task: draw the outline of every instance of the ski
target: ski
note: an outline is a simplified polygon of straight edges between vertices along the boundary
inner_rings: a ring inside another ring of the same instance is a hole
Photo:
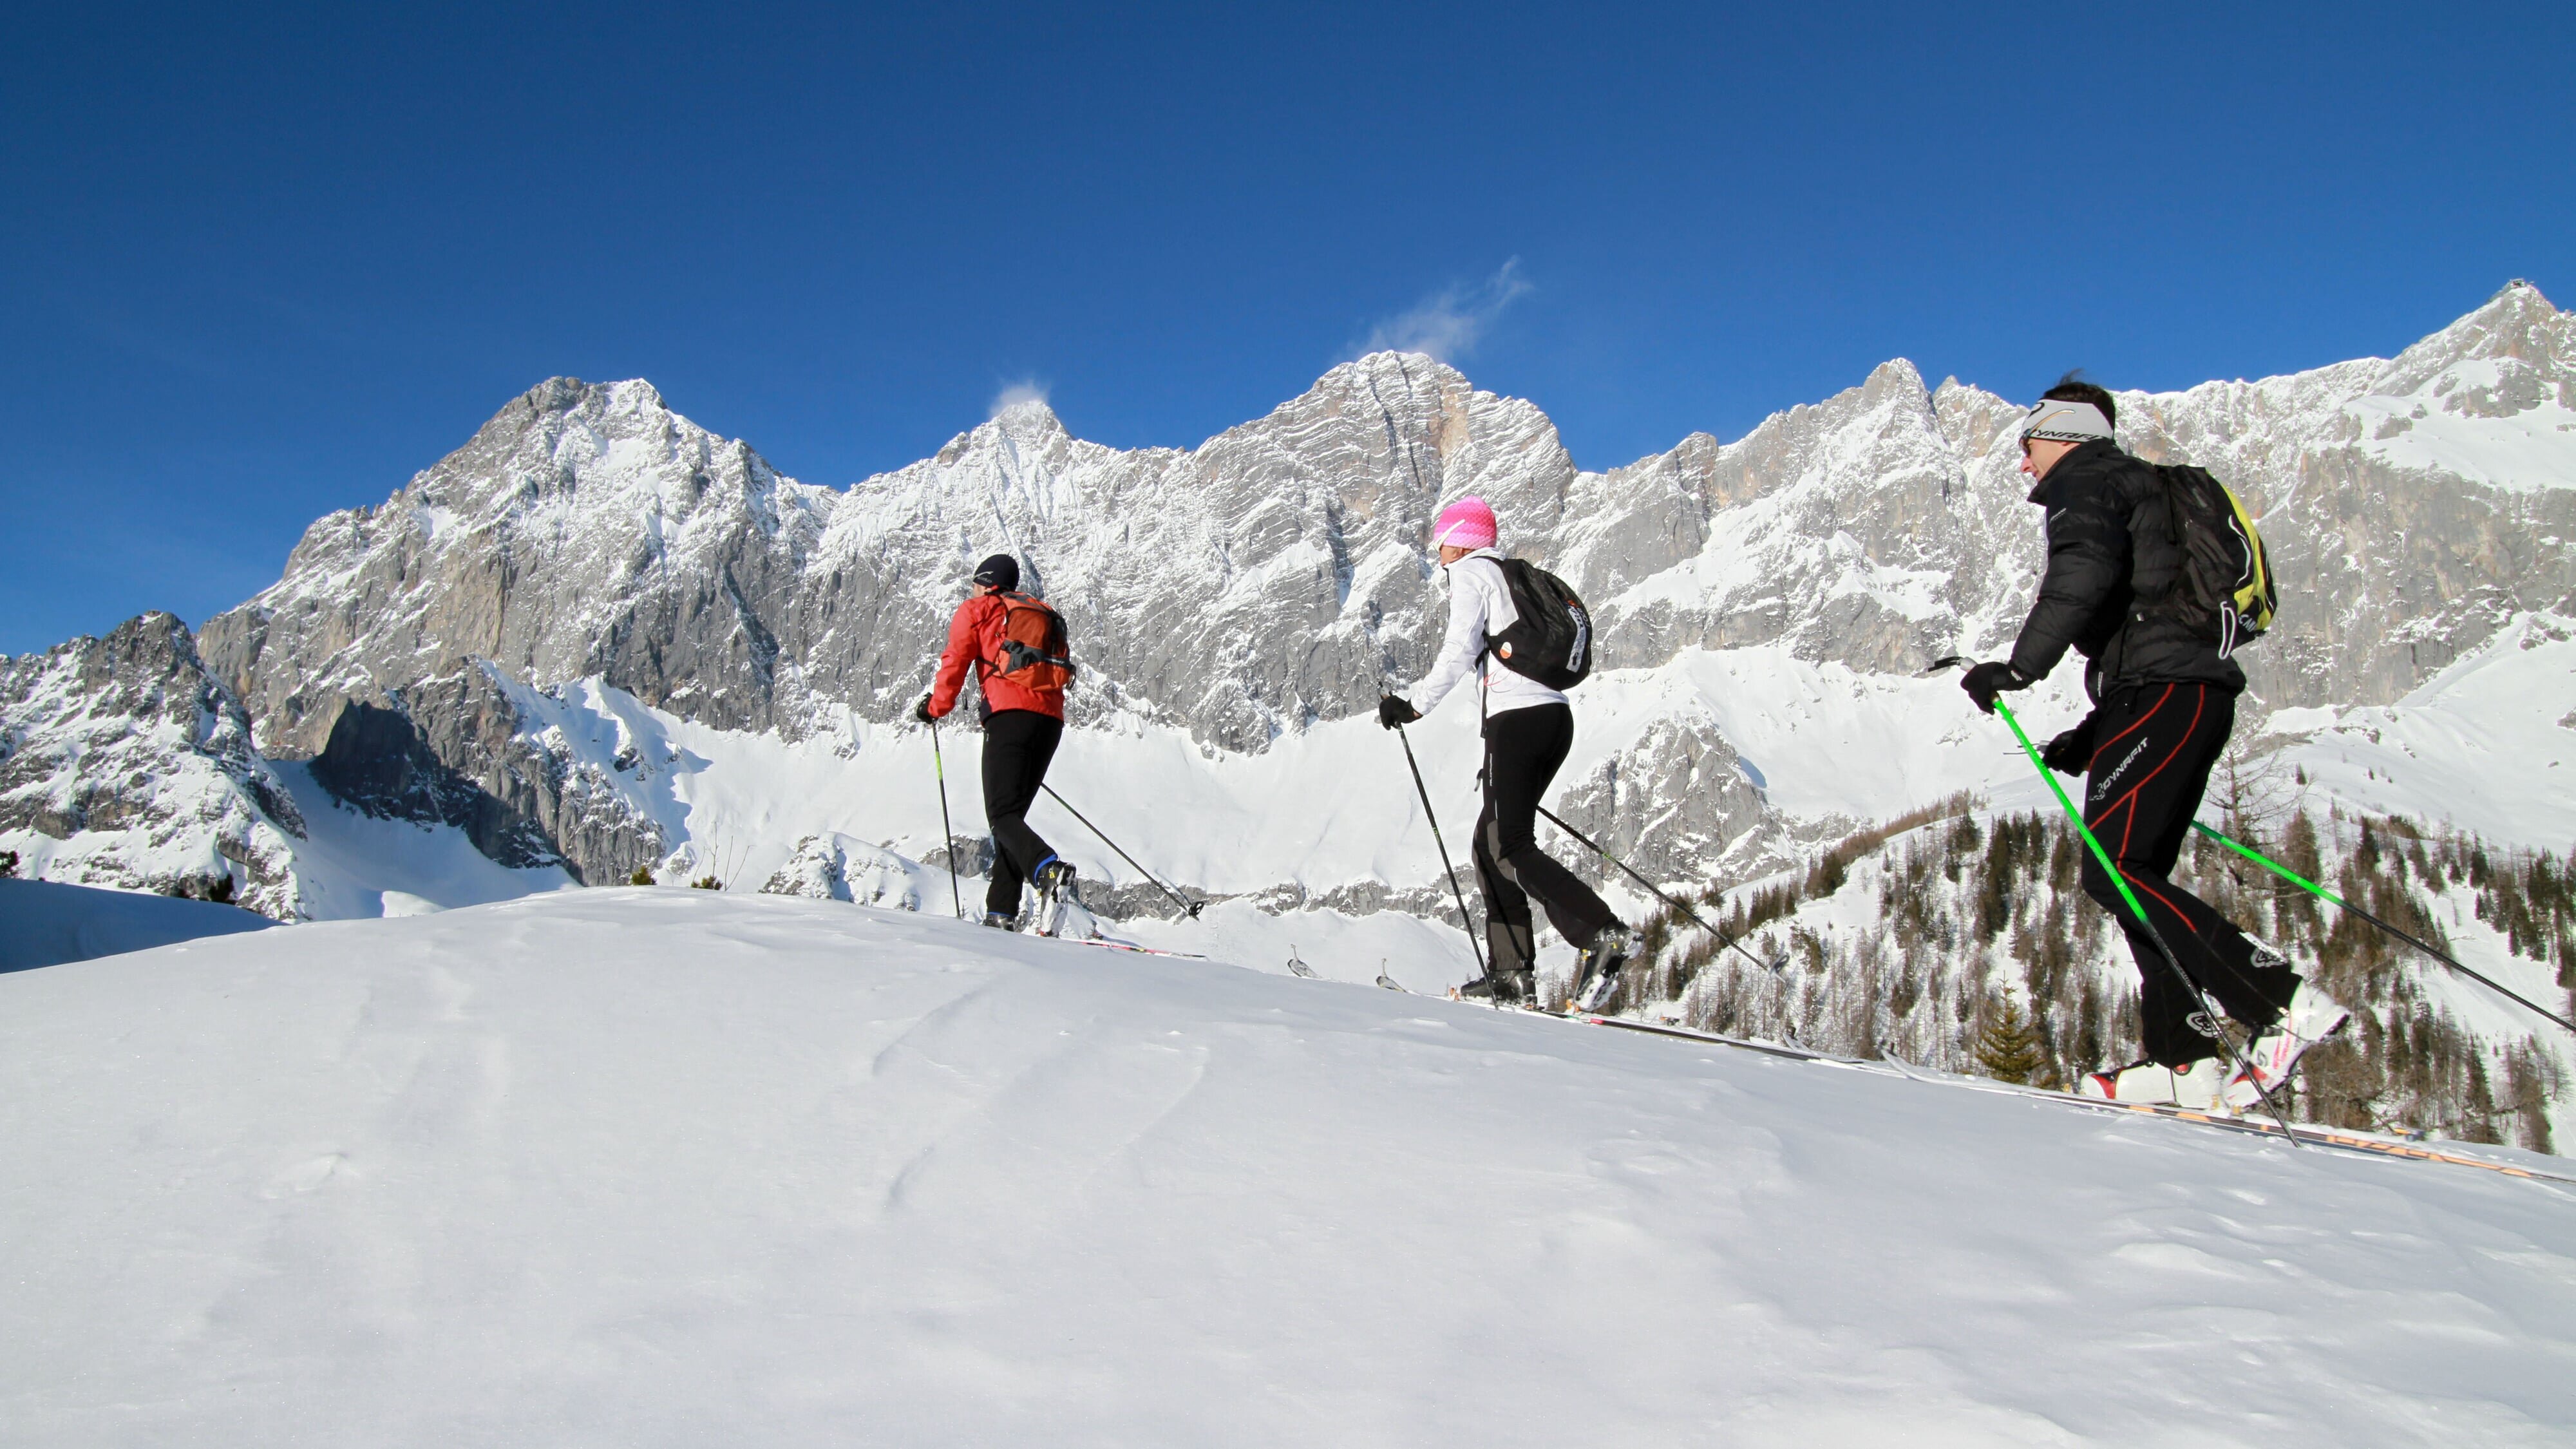
[[[1141,954],[1180,959],[1203,960],[1211,959],[1203,954],[1177,951],[1150,947],[1142,944],[1104,936],[1086,937],[1063,937],[1068,943],[1091,946],[1134,954]]]
[[[2091,1111],[2149,1116],[2270,1139],[2294,1134],[2302,1143],[2367,1155],[2474,1168],[2510,1177],[2576,1186],[2576,1176],[2451,1153],[2400,1139],[2307,1125],[2285,1128],[2272,1121],[2174,1105],[2124,1102],[1990,1080],[1929,1073],[1897,1062],[1842,1057],[1803,1048],[1731,1037],[1668,1024],[1588,1013],[1531,1011],[1569,1021],[1732,1048],[1788,1060],[1899,1077],[1916,1082],[2026,1098]]]
[[[2258,1136],[2279,1138],[2285,1129],[2269,1120],[2171,1104],[2127,1102],[1949,1074],[1927,1075],[1917,1069],[1904,1072],[1910,1079],[1971,1090],[2036,1099],[2092,1111],[2144,1114]],[[2576,1185],[2576,1177],[2451,1153],[2406,1140],[2302,1124],[2286,1130],[2303,1142],[2373,1155],[2472,1167],[2509,1176]]]
[[[1576,1011],[1561,1013],[1541,1011],[1537,1013],[1585,1023],[1654,1035],[1701,1041],[1793,1060],[1865,1067],[1872,1065],[1861,1061],[1836,1058],[1809,1049],[1723,1036],[1678,1026]]]

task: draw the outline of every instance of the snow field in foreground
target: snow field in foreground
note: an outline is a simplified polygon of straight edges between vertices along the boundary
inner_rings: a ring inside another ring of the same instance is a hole
[[[761,1444],[2563,1444],[2576,1417],[2576,1195],[2462,1168],[2378,1161],[1224,966],[1001,935],[931,916],[731,893],[620,889],[554,894],[429,916],[307,926],[0,976],[0,1443],[46,1445],[334,1443]]]

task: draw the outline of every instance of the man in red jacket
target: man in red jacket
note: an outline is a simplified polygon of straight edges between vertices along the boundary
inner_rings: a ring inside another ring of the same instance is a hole
[[[1025,821],[1063,732],[1064,700],[1062,679],[1070,669],[1013,668],[1004,632],[1013,606],[1046,607],[1017,592],[1021,571],[1012,556],[1000,553],[985,559],[971,578],[977,590],[955,612],[931,692],[916,706],[915,717],[929,723],[953,711],[970,664],[975,667],[983,698],[984,745],[981,770],[988,820],[995,846],[984,925],[1009,930],[1017,919],[1024,879],[1038,892],[1042,915],[1053,903],[1074,899],[1075,873]]]

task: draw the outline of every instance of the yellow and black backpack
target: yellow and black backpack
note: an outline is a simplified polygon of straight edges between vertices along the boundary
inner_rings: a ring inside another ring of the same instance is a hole
[[[2155,470],[2165,485],[2172,541],[2183,550],[2186,562],[2174,585],[2162,599],[2147,602],[2145,607],[2178,619],[2216,645],[2221,659],[2270,628],[2278,607],[2277,586],[2259,530],[2240,498],[2206,470],[2186,465],[2158,465]]]

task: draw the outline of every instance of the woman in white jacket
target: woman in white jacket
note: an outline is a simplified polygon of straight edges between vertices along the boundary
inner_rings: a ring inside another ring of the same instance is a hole
[[[1566,695],[1508,667],[1488,668],[1489,637],[1508,629],[1519,617],[1501,567],[1495,516],[1483,499],[1469,495],[1449,505],[1436,520],[1432,537],[1449,584],[1450,610],[1444,645],[1428,676],[1410,692],[1421,701],[1419,710],[1400,695],[1380,702],[1381,725],[1389,729],[1419,719],[1473,674],[1485,692],[1483,805],[1473,837],[1473,862],[1488,913],[1489,975],[1462,988],[1462,994],[1523,1003],[1533,994],[1535,947],[1530,897],[1535,895],[1554,927],[1581,951],[1575,999],[1587,1010],[1606,1000],[1639,940],[1594,891],[1536,846],[1535,819],[1540,800],[1570,751],[1574,723]]]

